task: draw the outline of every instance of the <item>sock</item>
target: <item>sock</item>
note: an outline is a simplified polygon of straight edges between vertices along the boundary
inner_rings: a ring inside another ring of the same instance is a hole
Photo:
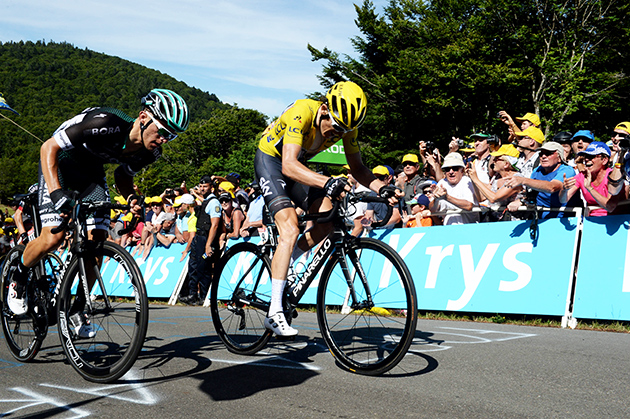
[[[272,278],[272,289],[270,306],[268,314],[271,315],[275,314],[275,313],[283,311],[282,304],[282,299],[285,286],[287,281],[279,279]]]

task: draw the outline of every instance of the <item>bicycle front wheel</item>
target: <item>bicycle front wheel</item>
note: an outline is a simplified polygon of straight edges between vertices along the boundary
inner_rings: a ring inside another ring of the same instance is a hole
[[[370,238],[357,238],[344,257],[337,251],[327,264],[322,273],[318,289],[318,321],[321,332],[331,352],[342,366],[353,372],[368,375],[381,375],[396,366],[405,355],[414,337],[417,320],[416,292],[410,272],[402,259],[392,248],[380,241]]]
[[[120,246],[111,242],[96,243],[90,242],[90,247],[94,246],[83,258],[89,282],[96,280],[91,288],[88,297],[91,303],[87,304],[84,289],[86,285],[80,278],[80,258],[75,256],[69,264],[62,285],[58,307],[58,317],[61,343],[68,359],[77,372],[86,380],[99,383],[107,383],[116,380],[126,373],[135,362],[145,340],[148,322],[148,302],[145,285],[139,269],[132,257]],[[88,319],[95,335],[91,337],[83,336],[76,320],[80,316],[84,325]]]
[[[21,257],[24,249],[24,245],[18,245],[11,250],[6,256],[1,275],[2,320],[2,329],[9,349],[13,357],[20,362],[28,362],[35,358],[41,346],[43,340],[47,332],[47,325],[40,322],[30,306],[26,314],[20,315],[15,315],[8,307],[8,298],[9,286],[12,281],[12,267],[16,266]],[[27,286],[31,287],[32,283]]]
[[[271,297],[271,265],[268,257],[263,253],[261,248],[251,243],[239,243],[229,248],[221,259],[213,281],[211,293],[211,312],[215,330],[230,352],[245,355],[251,355],[264,348],[273,333],[264,327],[264,320],[267,314]]]

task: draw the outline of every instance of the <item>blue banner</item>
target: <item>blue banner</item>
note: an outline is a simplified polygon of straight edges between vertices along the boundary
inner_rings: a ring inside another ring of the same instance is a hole
[[[185,244],[172,244],[168,249],[161,246],[154,247],[145,261],[139,256],[135,258],[143,276],[149,298],[169,298],[173,292],[188,261],[188,255],[184,260],[180,261]],[[112,259],[107,259],[102,262],[101,273],[108,295],[126,297],[132,297],[133,289],[129,286],[128,277],[119,263]],[[74,291],[78,281],[75,278]],[[94,293],[100,295],[100,291]],[[95,286],[94,291],[99,288]]]
[[[587,217],[584,222],[574,300],[573,317],[580,318],[618,320],[630,320],[630,216]]]
[[[519,221],[387,230],[377,230],[371,234],[389,244],[402,256],[411,271],[417,291],[420,310],[436,310],[565,316],[573,269],[574,252],[577,233],[577,218],[539,220],[537,241],[530,238],[530,221]]]

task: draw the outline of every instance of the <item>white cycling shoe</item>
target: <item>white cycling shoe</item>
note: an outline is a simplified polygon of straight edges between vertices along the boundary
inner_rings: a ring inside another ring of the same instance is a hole
[[[92,338],[96,336],[96,331],[85,314],[80,312],[69,317],[69,324],[78,337],[84,339]]]
[[[276,335],[284,337],[289,337],[298,335],[298,330],[290,326],[286,320],[284,314],[281,310],[270,317],[268,316],[264,319],[264,324],[267,329],[273,331]]]
[[[10,310],[16,315],[22,315],[26,313],[28,309],[25,288],[24,286],[20,287],[16,282],[12,282],[9,286],[8,293],[7,303]]]

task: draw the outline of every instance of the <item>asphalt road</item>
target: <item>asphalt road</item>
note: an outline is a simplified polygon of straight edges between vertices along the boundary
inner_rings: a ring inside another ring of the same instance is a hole
[[[174,306],[151,306],[151,320],[144,350],[133,369],[118,383],[107,385],[92,384],[81,379],[64,360],[55,329],[51,331],[34,363],[17,364],[9,353],[3,338],[0,344],[0,417],[28,418],[181,418],[407,418],[630,418],[630,350],[630,335],[626,334],[462,322],[421,320],[410,352],[396,369],[381,377],[369,377],[352,374],[338,367],[321,340],[314,313],[301,313],[294,323],[301,333],[294,342],[272,342],[267,351],[251,358],[229,354],[215,335],[207,308]]]

